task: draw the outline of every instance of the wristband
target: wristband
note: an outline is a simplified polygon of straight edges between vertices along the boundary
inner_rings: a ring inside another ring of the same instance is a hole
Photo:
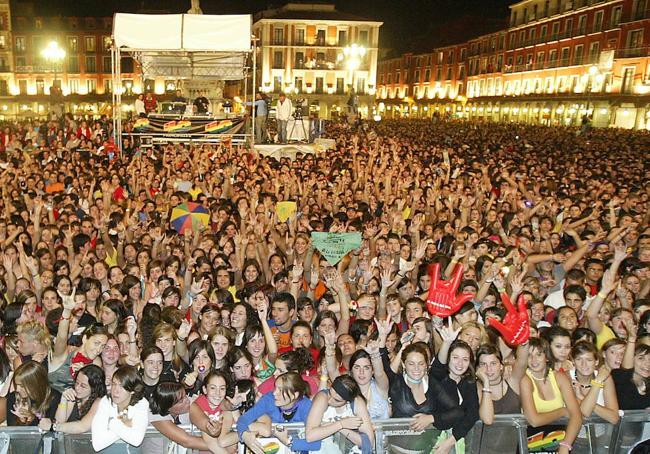
[[[558,444],[563,447],[567,448],[570,452],[572,449],[572,445],[569,443],[564,441],[560,441]]]
[[[484,388],[486,387],[482,388],[482,392],[485,393],[490,393],[491,395],[492,391],[492,390],[488,388]]]
[[[606,300],[607,294],[603,294],[600,290],[597,294],[597,296],[604,300],[605,298]]]
[[[326,375],[320,375],[320,381],[328,381],[329,377]]]
[[[603,387],[604,389],[605,384],[603,381],[595,380],[597,379],[592,379],[590,382],[591,385],[602,389]]]

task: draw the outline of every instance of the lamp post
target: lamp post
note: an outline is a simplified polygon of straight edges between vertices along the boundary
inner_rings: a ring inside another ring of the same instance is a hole
[[[364,46],[360,46],[356,44],[349,45],[351,46],[346,46],[343,50],[343,54],[341,59],[345,59],[345,64],[351,75],[351,87],[353,90],[355,81],[356,71],[361,65],[361,62],[366,53],[366,49]]]
[[[51,41],[46,48],[44,48],[41,52],[42,57],[47,61],[53,65],[54,71],[54,78],[53,82],[52,87],[55,88],[57,77],[57,65],[65,58],[66,54],[65,50],[59,46],[58,42],[54,41]],[[52,89],[51,89],[49,94],[52,94]]]
[[[586,106],[587,116],[590,106],[594,79],[601,73],[597,65],[591,65],[588,70],[588,80],[586,85],[587,97],[587,104]]]

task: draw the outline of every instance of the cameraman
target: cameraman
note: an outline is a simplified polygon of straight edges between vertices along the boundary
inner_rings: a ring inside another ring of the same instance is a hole
[[[276,117],[278,133],[278,139],[279,143],[287,143],[287,127],[288,121],[291,116],[293,112],[293,108],[291,100],[287,98],[285,94],[281,93],[279,96],[279,99],[276,106]]]

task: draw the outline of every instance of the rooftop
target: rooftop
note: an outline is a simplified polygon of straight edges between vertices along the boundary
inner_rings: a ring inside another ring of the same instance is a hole
[[[258,21],[264,19],[305,20],[333,21],[374,22],[381,23],[375,19],[367,18],[336,10],[335,5],[330,3],[309,1],[311,2],[291,2],[278,8],[268,9],[255,14],[254,21]]]

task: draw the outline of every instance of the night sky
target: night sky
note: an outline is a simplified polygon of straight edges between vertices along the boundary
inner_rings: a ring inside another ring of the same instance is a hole
[[[509,15],[508,5],[516,0],[423,0],[401,1],[379,0],[335,0],[338,10],[385,22],[380,31],[381,46],[396,53],[409,50],[416,51],[423,51],[437,45],[451,44],[482,34],[503,28]],[[110,15],[115,12],[139,12],[137,11],[178,13],[187,11],[191,5],[189,0],[32,0],[37,15],[62,15],[93,16]],[[285,2],[274,0],[201,0],[201,8],[207,14],[253,13],[271,6],[277,6]],[[14,3],[24,3],[24,0],[14,0]]]

